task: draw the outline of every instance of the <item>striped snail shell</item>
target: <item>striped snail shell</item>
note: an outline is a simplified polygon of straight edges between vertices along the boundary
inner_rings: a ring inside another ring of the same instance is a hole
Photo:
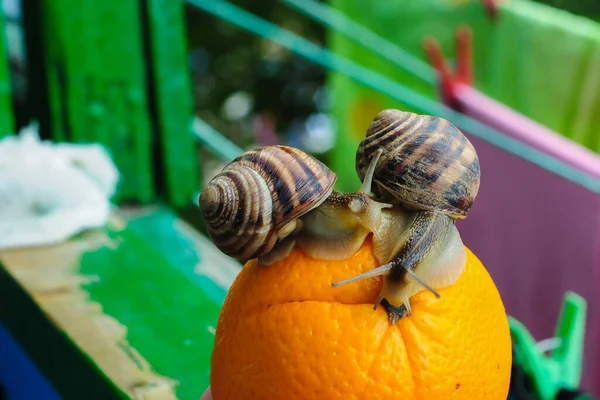
[[[387,109],[377,114],[368,129],[365,137],[359,145],[356,156],[356,171],[363,181],[373,158],[380,156],[371,177],[376,184],[372,191],[383,200],[407,210],[408,218],[399,212],[399,207],[384,212],[380,230],[386,233],[381,240],[374,241],[374,249],[382,266],[333,284],[337,286],[380,275],[384,276],[384,284],[375,304],[375,309],[382,301],[392,324],[407,314],[411,315],[410,297],[426,288],[439,299],[440,295],[436,288],[446,287],[456,282],[464,269],[466,255],[455,221],[466,217],[478,192],[480,183],[480,167],[477,154],[473,146],[457,127],[443,118],[416,114],[393,109]]]
[[[297,229],[296,220],[300,217],[321,204],[331,193],[337,177],[329,168],[313,157],[295,148],[281,145],[272,145],[248,151],[235,159],[230,163],[205,186],[199,197],[199,205],[206,224],[208,233],[214,243],[223,253],[240,260],[248,260],[261,257],[270,252],[278,242],[284,239]]]
[[[443,118],[416,114],[393,109],[387,109],[377,114],[369,127],[365,138],[359,145],[356,156],[356,170],[362,180],[374,153],[381,147],[384,151],[374,174],[374,180],[379,187],[378,194],[384,198],[391,196],[409,208],[424,210],[438,210],[455,219],[465,218],[478,192],[480,183],[480,166],[477,154],[471,143],[455,125]]]

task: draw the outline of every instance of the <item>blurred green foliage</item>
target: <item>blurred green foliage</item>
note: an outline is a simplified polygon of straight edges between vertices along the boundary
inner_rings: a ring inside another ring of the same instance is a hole
[[[600,20],[600,0],[533,0],[537,2],[546,4],[554,7],[559,8],[577,15],[584,16],[596,20]]]
[[[256,36],[212,15],[188,7],[186,15],[187,19],[189,52],[189,63],[192,75],[196,114],[242,147],[253,146],[258,139],[253,133],[252,125],[257,117],[274,125],[274,129],[281,140],[285,140],[291,125],[297,120],[303,120],[319,108],[318,94],[325,82],[325,70],[277,45]],[[320,45],[325,47],[325,29],[317,23],[309,20],[280,2],[273,0],[254,1],[250,0],[237,0],[232,3],[258,16],[273,22]],[[240,106],[240,112],[231,114],[225,109],[228,99],[237,92],[239,101],[249,103],[248,113],[244,113],[244,107]]]
[[[292,53],[278,45],[254,35],[210,14],[188,7],[186,11],[186,18],[190,73],[192,78],[195,113],[243,149],[278,142],[302,148],[302,135],[306,136],[306,124],[308,119],[318,113],[331,114],[333,103],[327,92],[327,71]],[[282,2],[275,0],[264,0],[260,2],[249,0],[229,0],[234,4],[260,17],[277,24],[322,46],[328,46],[326,29]],[[600,19],[600,0],[536,0],[542,3],[595,19]],[[206,149],[199,149],[206,178],[221,167],[219,163]],[[314,155],[326,162],[330,161],[326,150]]]

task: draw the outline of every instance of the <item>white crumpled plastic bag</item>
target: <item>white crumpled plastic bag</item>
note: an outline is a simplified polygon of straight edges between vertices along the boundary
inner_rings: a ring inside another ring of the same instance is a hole
[[[107,223],[112,205],[109,200],[115,192],[119,179],[119,174],[109,154],[100,144],[78,144],[56,143],[39,140],[37,124],[33,124],[21,131],[19,135],[7,137],[0,141],[0,249],[57,244],[87,229],[101,227]]]

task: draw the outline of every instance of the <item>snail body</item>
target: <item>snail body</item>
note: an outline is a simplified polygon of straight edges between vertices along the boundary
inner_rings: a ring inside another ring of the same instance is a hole
[[[381,226],[385,220],[384,213],[393,207],[391,204],[380,202],[371,198],[371,192],[372,180],[376,164],[382,154],[382,151],[376,153],[367,169],[361,188],[357,192],[347,193],[333,192],[320,206],[315,208],[302,217],[302,229],[295,237],[296,243],[303,251],[313,258],[328,260],[340,260],[348,258],[360,248],[367,236],[371,233],[380,242],[387,236],[386,227]]]
[[[258,258],[262,264],[269,264],[287,255],[293,249],[293,241],[285,240],[302,227],[298,219],[325,201],[332,192],[337,176],[321,162],[298,149],[289,146],[273,145],[247,151],[232,161],[204,187],[199,198],[199,205],[210,237],[220,251],[238,260],[248,260]]]
[[[410,297],[425,288],[439,298],[439,293],[434,289],[448,286],[456,281],[464,269],[466,254],[455,221],[466,217],[479,190],[480,170],[478,157],[472,145],[457,127],[445,119],[431,116],[426,116],[390,109],[377,114],[367,131],[366,136],[359,145],[356,157],[356,168],[358,175],[362,179],[375,154],[383,152],[376,164],[373,175],[373,191],[381,200],[406,210],[405,214],[396,217],[390,212],[384,213],[380,228],[387,233],[380,241],[374,241],[375,255],[383,265],[371,271],[333,284],[337,286],[373,276],[384,275],[384,286],[375,304],[375,308],[383,301],[392,322],[412,312],[409,301]],[[398,220],[404,221],[405,228],[399,228]]]

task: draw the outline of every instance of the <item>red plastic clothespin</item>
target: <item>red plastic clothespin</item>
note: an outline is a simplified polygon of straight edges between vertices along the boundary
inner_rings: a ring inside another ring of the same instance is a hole
[[[457,71],[456,76],[456,80],[461,83],[471,86],[473,86],[474,82],[473,51],[473,34],[471,28],[465,25],[464,25],[457,28],[456,33],[456,64]]]
[[[472,39],[472,31],[469,26],[463,25],[456,30],[456,73],[452,70],[443,53],[440,45],[436,38],[432,37],[426,37],[423,42],[424,49],[432,65],[439,75],[441,96],[444,102],[454,109],[458,109],[458,104],[455,93],[457,83],[473,86],[474,82]]]
[[[423,46],[431,64],[438,74],[440,89],[440,94],[444,103],[449,104],[454,103],[455,96],[454,93],[454,79],[453,74],[449,65],[441,50],[440,44],[435,37],[426,37],[423,41]]]
[[[486,12],[491,20],[494,22],[496,21],[498,16],[499,6],[501,0],[482,0],[482,3],[486,10]]]

